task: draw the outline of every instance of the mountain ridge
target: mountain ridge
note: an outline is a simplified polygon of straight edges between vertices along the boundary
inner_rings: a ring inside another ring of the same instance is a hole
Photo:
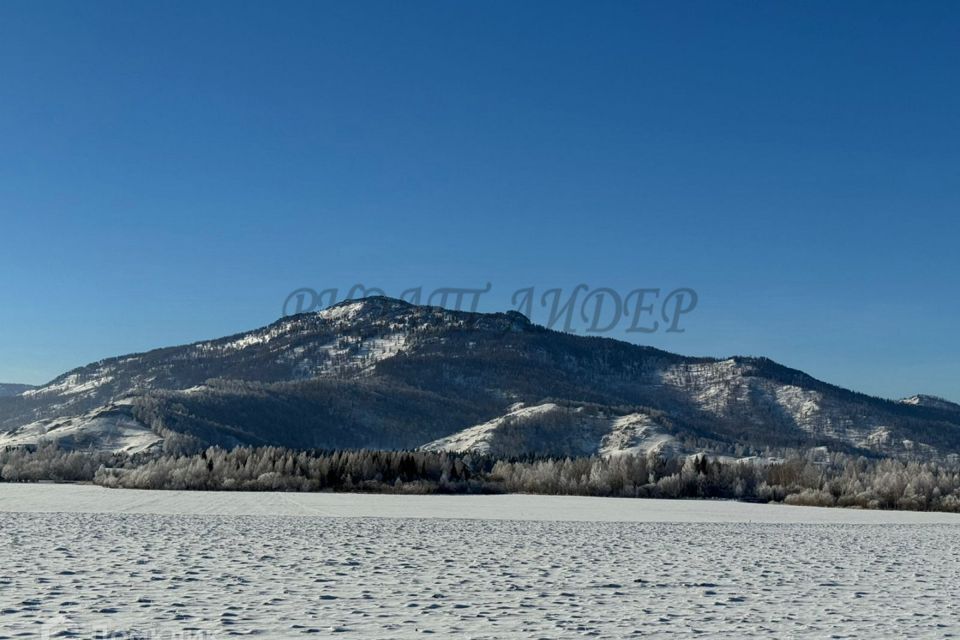
[[[511,405],[540,406],[550,398],[559,409],[548,412],[553,422],[592,434],[582,450],[608,451],[604,442],[628,442],[631,437],[600,433],[614,424],[599,415],[617,409],[636,416],[656,416],[657,443],[670,439],[678,450],[753,451],[767,447],[821,446],[878,455],[943,455],[960,451],[960,413],[946,401],[882,399],[839,387],[761,356],[692,357],[605,337],[573,335],[538,326],[518,312],[480,313],[416,305],[390,297],[344,301],[320,311],[287,316],[263,327],[219,338],[108,358],[70,370],[43,385],[0,399],[0,445],[25,442],[31,433],[55,440],[65,424],[72,425],[72,447],[96,447],[101,430],[112,428],[112,444],[119,432],[135,434],[130,419],[158,436],[157,446],[268,444],[303,447],[418,448],[511,414]],[[564,433],[554,430],[555,447],[540,425],[518,427],[510,418],[512,433],[538,433],[538,437],[517,436],[520,442],[538,443],[517,453],[551,454],[560,451]],[[96,428],[83,426],[87,415],[97,415]],[[120,411],[99,411],[119,402],[128,407]],[[562,417],[563,411],[579,412],[581,418]],[[102,416],[115,416],[114,427]]]

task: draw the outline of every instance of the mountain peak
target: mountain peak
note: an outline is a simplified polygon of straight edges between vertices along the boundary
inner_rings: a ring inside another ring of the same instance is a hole
[[[335,312],[340,313],[343,309],[362,310],[374,309],[379,310],[408,309],[416,306],[411,303],[401,299],[387,296],[378,295],[368,297],[347,299],[333,304],[317,313],[323,314],[327,312]]]
[[[522,330],[534,324],[527,317],[518,311],[512,310],[488,313],[455,309],[434,305],[419,305],[401,299],[384,296],[372,296],[341,301],[311,315],[339,323],[388,322],[413,317],[442,325],[447,324],[451,326],[466,322],[478,328],[495,326],[500,327],[506,326],[513,330]]]

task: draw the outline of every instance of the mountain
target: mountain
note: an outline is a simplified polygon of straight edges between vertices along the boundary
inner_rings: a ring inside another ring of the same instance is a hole
[[[33,388],[32,385],[4,383],[0,383],[0,398],[14,396]]]
[[[577,336],[539,327],[517,312],[483,314],[412,305],[399,300],[378,297],[342,303],[319,312],[286,317],[264,328],[224,338],[103,360],[68,372],[48,384],[0,399],[0,447],[54,439],[73,448],[123,449],[129,451],[190,449],[205,445],[271,444],[303,448],[425,448],[486,451],[500,455],[543,454],[566,455],[664,449],[750,456],[768,448],[824,446],[830,449],[887,455],[941,455],[960,452],[960,412],[939,403],[882,400],[839,388],[764,358],[738,357],[723,359],[687,357],[606,338]]]

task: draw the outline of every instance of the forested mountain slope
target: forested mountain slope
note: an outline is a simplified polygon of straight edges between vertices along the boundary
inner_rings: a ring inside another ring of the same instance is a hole
[[[443,310],[380,297],[342,303],[323,311],[284,318],[264,328],[229,337],[108,359],[70,371],[45,385],[0,398],[0,445],[61,438],[73,448],[143,448],[148,430],[169,448],[205,445],[272,444],[302,448],[393,448],[495,446],[521,453],[615,453],[668,446],[677,450],[742,454],[768,448],[826,446],[830,449],[896,455],[942,455],[960,451],[960,410],[950,402],[919,396],[895,403],[835,387],[764,358],[693,358],[606,338],[578,336],[544,329],[515,312],[488,314]]]

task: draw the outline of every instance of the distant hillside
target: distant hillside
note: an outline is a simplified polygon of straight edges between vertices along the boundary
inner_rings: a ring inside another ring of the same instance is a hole
[[[5,397],[14,396],[30,389],[35,388],[31,385],[6,383],[0,383],[0,398]]]

